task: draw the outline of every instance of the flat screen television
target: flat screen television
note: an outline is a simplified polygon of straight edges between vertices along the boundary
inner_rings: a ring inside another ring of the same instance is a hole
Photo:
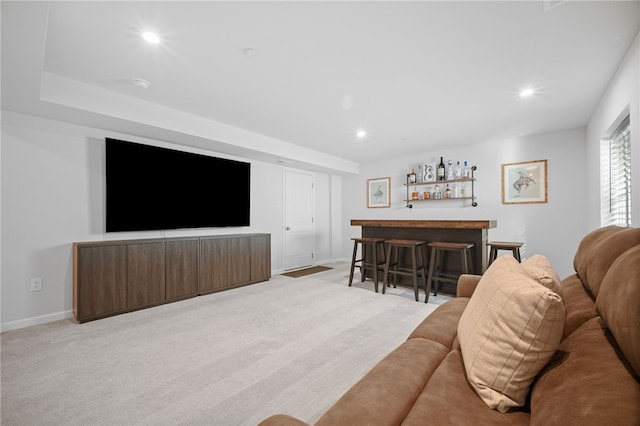
[[[215,227],[231,227],[250,226],[250,163],[243,162],[118,140],[106,137],[106,232],[116,232]]]

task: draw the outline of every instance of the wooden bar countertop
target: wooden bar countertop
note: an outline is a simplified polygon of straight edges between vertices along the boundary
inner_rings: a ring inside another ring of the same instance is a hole
[[[497,220],[371,220],[351,219],[351,226],[383,227],[398,228],[416,228],[439,229],[488,229],[497,227]]]

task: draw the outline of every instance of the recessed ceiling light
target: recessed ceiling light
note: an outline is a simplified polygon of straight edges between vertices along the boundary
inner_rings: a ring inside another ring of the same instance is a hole
[[[534,90],[530,88],[528,88],[523,90],[518,94],[522,97],[526,97],[531,96],[534,92]]]
[[[256,55],[258,53],[257,49],[253,48],[246,48],[244,51],[245,55],[250,56]]]
[[[155,33],[151,32],[144,32],[142,36],[146,41],[153,44],[157,44],[160,43],[160,39]]]
[[[139,88],[143,89],[147,89],[150,87],[150,83],[146,80],[139,78],[133,78],[132,81],[133,85]]]
[[[365,130],[359,130],[356,132],[356,136],[361,139],[366,137],[367,133]]]

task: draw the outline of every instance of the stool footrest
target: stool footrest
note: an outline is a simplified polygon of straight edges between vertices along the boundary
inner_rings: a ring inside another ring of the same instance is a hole
[[[367,262],[363,265],[359,267],[364,267],[371,268],[373,264],[374,263],[372,263]],[[378,265],[383,265],[385,264],[385,260],[384,259],[382,260],[377,262]],[[358,259],[353,262],[359,263],[357,262],[363,262],[366,260],[362,259]]]
[[[455,274],[440,274],[437,276],[433,275],[432,280],[433,281],[449,282],[455,284],[456,284],[459,276]]]

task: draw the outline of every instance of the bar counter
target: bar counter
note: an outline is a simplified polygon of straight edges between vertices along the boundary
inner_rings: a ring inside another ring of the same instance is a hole
[[[416,228],[439,229],[488,229],[497,227],[497,220],[362,220],[352,219],[350,225],[357,226],[393,228]]]
[[[383,220],[351,219],[351,226],[362,226],[361,236],[366,237],[407,239],[422,240],[428,243],[436,241],[449,242],[460,242],[473,243],[475,247],[471,248],[473,263],[473,273],[482,274],[486,268],[487,258],[486,244],[488,240],[488,230],[497,226],[497,220]],[[449,255],[446,261],[445,268],[451,270],[459,270],[461,261],[455,256]],[[451,292],[456,290],[443,286],[443,290]],[[428,257],[424,260],[428,262]]]

